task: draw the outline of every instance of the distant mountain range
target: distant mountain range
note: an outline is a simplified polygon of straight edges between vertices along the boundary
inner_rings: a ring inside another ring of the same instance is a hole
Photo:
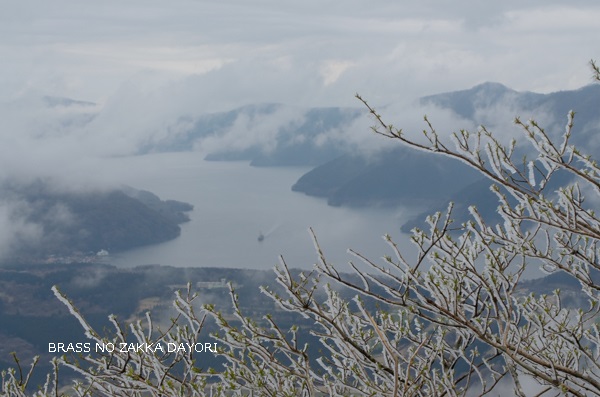
[[[463,164],[438,156],[405,148],[399,144],[378,152],[366,151],[355,143],[346,142],[343,137],[353,129],[364,128],[368,135],[365,120],[368,112],[360,108],[300,108],[278,104],[260,104],[241,107],[230,111],[193,116],[182,116],[167,134],[158,140],[148,140],[138,148],[138,154],[199,150],[208,154],[205,159],[215,161],[247,161],[254,166],[314,166],[312,170],[301,177],[292,187],[294,191],[325,198],[330,205],[367,206],[412,206],[416,211],[415,219],[421,219],[433,211],[446,208],[448,201],[458,202],[456,215],[466,216],[466,204],[476,204],[483,213],[493,218],[497,204],[494,196],[488,191],[489,183]],[[433,107],[449,112],[471,125],[485,125],[501,135],[516,115],[524,119],[535,118],[553,138],[559,139],[564,130],[568,112],[572,109],[576,111],[572,142],[595,156],[600,146],[600,113],[596,110],[600,99],[600,85],[590,85],[574,90],[542,94],[530,92],[518,92],[498,83],[484,83],[470,89],[422,97],[418,102],[429,109]],[[49,106],[92,106],[92,103],[49,97],[44,99]],[[452,130],[444,131],[445,125],[436,125],[437,132],[450,134]],[[405,230],[419,223],[408,219],[404,226]],[[403,120],[389,120],[400,127]],[[166,233],[173,236],[176,229],[171,227]],[[519,134],[515,128],[507,134]],[[143,241],[154,241],[149,237]],[[170,219],[177,223],[180,219]]]
[[[230,111],[181,117],[173,129],[182,131],[169,134],[157,141],[149,141],[139,148],[139,153],[189,151],[206,141],[222,140],[227,143],[215,146],[207,145],[208,160],[241,160],[262,166],[319,165],[349,152],[360,153],[361,148],[344,145],[343,139],[328,139],[337,132],[341,136],[355,127],[354,122],[368,115],[365,108],[345,108],[333,107],[303,108],[277,104],[258,104],[244,106]],[[516,91],[498,83],[483,83],[470,89],[427,96],[417,100],[422,106],[433,106],[450,111],[459,117],[477,124],[483,124],[489,127],[500,117],[506,117],[509,124],[514,116],[521,116],[526,120],[532,116],[552,134],[562,134],[568,111],[574,109],[577,113],[574,143],[588,142],[591,137],[597,146],[600,142],[593,133],[600,123],[600,117],[595,106],[600,95],[600,85],[590,85],[574,90],[543,94]],[[402,125],[402,120],[393,120],[395,124]],[[435,126],[443,132],[444,126]]]
[[[501,106],[514,112],[514,116],[533,117],[546,127],[553,129],[558,129],[563,133],[566,122],[567,113],[571,110],[577,111],[577,130],[586,131],[590,128],[596,128],[600,119],[597,109],[597,102],[600,97],[600,85],[596,84],[588,85],[576,90],[559,91],[547,94],[542,94],[530,92],[518,92],[498,83],[487,82],[476,86],[470,89],[427,96],[420,99],[421,104],[432,104],[452,111],[465,119],[482,122],[479,118],[491,114]]]
[[[497,220],[496,212],[497,200],[489,190],[490,181],[481,178],[464,164],[441,156],[405,148],[398,144],[397,149],[376,155],[346,154],[317,167],[301,177],[291,189],[311,195],[327,198],[329,205],[369,206],[374,205],[404,206],[425,205],[424,210],[402,226],[405,232],[415,226],[422,226],[426,215],[446,208],[449,201],[457,203],[454,214],[457,219],[466,219],[468,205],[475,204],[486,219]],[[530,117],[536,118],[552,137],[558,138],[564,131],[568,112],[572,109],[576,111],[575,125],[571,142],[594,156],[600,145],[600,114],[597,110],[597,105],[600,101],[600,85],[590,85],[577,90],[542,94],[515,91],[497,83],[484,83],[468,90],[432,95],[420,99],[421,105],[432,105],[448,110],[465,119],[479,125],[497,116],[496,111],[504,114],[512,112],[512,116],[523,115],[525,121]],[[436,127],[439,133],[444,130],[444,125]],[[568,183],[563,175],[558,182]]]
[[[406,220],[404,231],[422,222],[418,221],[433,211],[446,208],[448,201],[457,202],[456,215],[460,218],[467,217],[467,204],[475,204],[486,215],[495,220],[496,199],[489,191],[489,183],[463,164],[446,158],[405,148],[398,143],[394,148],[368,154],[359,147],[344,144],[343,140],[327,139],[337,131],[341,135],[362,124],[356,122],[367,115],[364,108],[318,108],[302,109],[276,104],[246,106],[227,112],[203,115],[186,121],[192,126],[184,132],[147,145],[139,152],[192,150],[198,143],[212,138],[226,141],[229,136],[232,142],[208,152],[207,160],[243,160],[258,166],[276,166],[311,165],[315,167],[296,182],[291,189],[310,195],[325,198],[330,205],[367,206],[411,206],[417,210],[416,220]],[[498,134],[519,134],[518,129],[504,131],[518,115],[525,121],[533,117],[556,140],[564,133],[568,112],[573,109],[576,113],[572,142],[593,154],[600,148],[600,112],[596,111],[600,99],[600,85],[589,85],[576,90],[562,91],[546,94],[515,91],[501,84],[487,82],[469,89],[427,96],[419,99],[419,104],[429,109],[434,107],[450,112],[470,125],[485,125]],[[445,125],[436,125],[437,132],[451,134],[452,130],[444,131]],[[255,136],[267,136],[272,141],[259,140]],[[397,126],[402,126],[402,120],[392,120]]]
[[[328,133],[338,130],[342,131],[347,128],[358,118],[366,113],[364,109],[331,107],[321,108],[298,108],[277,104],[262,104],[245,106],[229,111],[202,115],[193,119],[187,118],[180,121],[192,125],[183,133],[171,135],[157,142],[151,142],[141,147],[139,153],[185,151],[193,150],[196,145],[203,140],[214,138],[230,142],[209,152],[206,159],[213,161],[248,161],[255,166],[282,166],[315,165],[321,164],[346,152],[346,148],[325,139]]]

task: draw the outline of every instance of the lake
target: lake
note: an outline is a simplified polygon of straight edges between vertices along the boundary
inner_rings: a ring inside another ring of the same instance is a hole
[[[274,266],[282,254],[290,267],[310,268],[317,258],[308,228],[313,228],[329,261],[342,266],[353,258],[346,252],[349,247],[374,259],[393,254],[381,236],[388,232],[406,247],[411,245],[399,230],[407,211],[387,209],[357,209],[329,207],[325,200],[290,191],[293,183],[310,168],[303,167],[252,167],[244,162],[206,162],[198,152],[167,153],[107,159],[98,170],[98,177],[153,192],[163,199],[176,199],[194,204],[194,211],[190,212],[191,221],[182,225],[182,232],[179,238],[157,245],[130,250],[110,257],[110,262],[119,267],[130,267],[148,264],[158,264],[182,267],[223,267],[268,269]],[[261,233],[265,239],[258,240]]]

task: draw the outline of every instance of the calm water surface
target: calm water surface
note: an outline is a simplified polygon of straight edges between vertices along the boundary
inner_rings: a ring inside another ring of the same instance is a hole
[[[110,262],[120,267],[130,267],[147,264],[158,264],[182,267],[227,267],[263,269],[272,268],[278,261],[279,255],[283,255],[287,263],[293,267],[309,268],[316,260],[315,250],[307,228],[313,227],[330,262],[342,265],[353,259],[346,251],[350,247],[375,259],[392,253],[381,237],[387,232],[408,247],[407,237],[398,231],[404,215],[401,210],[335,208],[327,206],[325,200],[310,197],[291,191],[291,186],[309,168],[256,168],[242,162],[205,162],[198,153],[169,153],[112,159],[99,170],[99,176],[156,193],[163,199],[175,199],[191,203],[196,208],[190,213],[191,221],[183,225],[180,238],[162,244],[131,250],[111,257]],[[261,233],[265,236],[261,242],[257,239]]]

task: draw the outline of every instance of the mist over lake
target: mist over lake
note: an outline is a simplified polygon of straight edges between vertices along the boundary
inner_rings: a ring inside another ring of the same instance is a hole
[[[388,232],[403,246],[409,246],[408,237],[399,231],[402,220],[408,213],[399,209],[361,209],[330,207],[324,200],[291,191],[291,186],[309,167],[251,167],[245,162],[207,162],[198,152],[156,154],[106,159],[100,168],[98,177],[148,190],[164,198],[186,201],[194,205],[194,210],[189,213],[191,221],[182,225],[181,236],[169,242],[123,252],[108,258],[109,262],[120,267],[130,267],[149,264],[157,264],[181,267],[227,267],[265,269],[272,268],[278,261],[278,256],[282,255],[291,267],[310,268],[317,258],[308,228],[313,227],[330,262],[342,265],[353,259],[346,251],[351,248],[375,259],[393,253],[381,237]],[[257,240],[261,232],[264,237],[262,241]]]

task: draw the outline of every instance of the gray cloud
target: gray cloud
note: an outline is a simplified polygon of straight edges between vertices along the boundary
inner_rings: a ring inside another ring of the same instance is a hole
[[[124,4],[114,1],[86,4],[63,0],[50,5],[38,1],[34,7],[10,3],[1,18],[0,56],[11,60],[0,67],[6,77],[0,83],[6,96],[36,88],[53,95],[68,95],[101,102],[112,95],[123,82],[147,71],[154,71],[162,79],[203,74],[231,65],[226,70],[211,75],[208,93],[214,102],[225,101],[247,101],[248,92],[281,98],[290,103],[326,102],[330,104],[346,104],[352,101],[350,93],[357,91],[392,100],[474,85],[485,80],[497,80],[516,88],[545,91],[576,87],[587,82],[586,60],[595,55],[600,9],[591,1],[563,2],[528,2],[526,6],[514,1],[490,4],[470,0],[448,3],[428,1],[408,5],[390,1],[329,3],[309,1],[294,5],[272,1],[244,2],[177,1],[168,3],[135,1]],[[320,75],[334,63],[347,66],[335,82]]]
[[[197,142],[196,150],[207,151],[237,145],[242,148],[258,145],[268,150],[280,128],[303,119],[303,108],[314,106],[360,106],[353,94],[360,93],[392,123],[417,132],[423,129],[422,114],[427,113],[436,124],[449,131],[470,126],[447,112],[416,106],[412,101],[419,96],[470,87],[485,81],[499,81],[515,89],[545,92],[579,87],[589,82],[588,59],[596,56],[600,9],[593,1],[573,1],[568,6],[558,1],[482,3],[474,0],[439,2],[431,0],[406,5],[392,0],[329,2],[311,0],[290,4],[273,0],[243,1],[131,1],[126,4],[112,0],[90,3],[62,0],[54,1],[5,2],[0,20],[0,135],[0,180],[9,177],[25,181],[47,176],[66,187],[116,183],[98,170],[104,158],[132,154],[145,144],[184,134],[199,115],[254,103],[281,103],[290,105],[268,119],[239,119],[226,135]],[[317,142],[337,142],[375,152],[389,143],[365,132],[374,121],[366,117],[357,120],[349,129],[330,131],[318,137]],[[0,225],[14,224],[24,239],[40,234],[35,225],[11,218],[16,206],[0,208]],[[95,102],[99,105],[48,106],[44,96],[68,97]],[[509,123],[514,115],[506,108],[481,116],[497,126],[505,114]],[[0,238],[0,244],[12,244],[10,238]]]
[[[40,240],[43,235],[42,229],[40,225],[27,221],[27,215],[30,210],[24,203],[17,201],[2,201],[0,205],[0,260],[11,253],[14,249],[26,246],[34,245]]]

